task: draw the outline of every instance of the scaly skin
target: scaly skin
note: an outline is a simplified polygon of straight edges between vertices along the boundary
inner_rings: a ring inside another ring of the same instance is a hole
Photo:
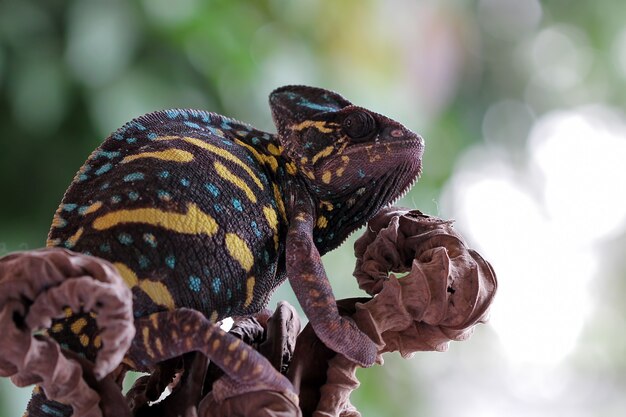
[[[373,343],[350,322],[340,318],[320,256],[340,245],[347,236],[408,189],[420,174],[423,140],[400,124],[381,115],[356,106],[335,93],[323,89],[289,85],[275,90],[269,99],[278,134],[270,134],[220,115],[194,110],[171,110],[152,113],[131,121],[106,139],[80,169],[56,212],[48,240],[48,246],[59,246],[112,261],[132,291],[137,335],[125,362],[133,368],[148,369],[158,362],[185,352],[191,345],[173,339],[170,329],[186,320],[192,320],[194,332],[177,338],[194,338],[200,330],[207,340],[227,340],[211,323],[228,316],[253,314],[263,308],[277,286],[288,279],[303,309],[321,340],[329,347],[364,367],[372,364],[377,350]],[[63,346],[93,359],[101,343],[91,316],[75,311],[70,317],[55,322],[49,333]],[[233,346],[230,350],[206,348],[205,353],[217,363],[230,355],[239,366],[230,368],[226,359],[225,371],[234,379],[246,380],[244,344]],[[69,415],[71,409],[37,395],[29,408],[31,417]]]

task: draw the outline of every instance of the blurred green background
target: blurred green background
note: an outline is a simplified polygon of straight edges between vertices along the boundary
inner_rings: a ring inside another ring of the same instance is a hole
[[[180,107],[201,108],[221,113],[273,131],[266,95],[277,86],[294,83],[335,89],[353,102],[397,119],[427,139],[422,180],[399,204],[457,220],[456,226],[495,267],[501,283],[490,325],[480,326],[471,340],[453,344],[447,353],[421,353],[409,361],[388,354],[385,366],[360,371],[362,386],[351,398],[363,416],[552,416],[562,412],[572,416],[623,416],[626,409],[626,323],[624,262],[626,205],[626,119],[622,110],[626,100],[626,2],[615,0],[589,2],[521,0],[462,0],[228,1],[224,0],[65,1],[0,0],[0,254],[43,246],[52,215],[75,171],[105,136],[132,118],[157,109]],[[339,298],[359,294],[352,276],[354,238],[323,259]],[[0,380],[0,416],[20,416],[29,394]],[[296,303],[286,285],[274,297]]]

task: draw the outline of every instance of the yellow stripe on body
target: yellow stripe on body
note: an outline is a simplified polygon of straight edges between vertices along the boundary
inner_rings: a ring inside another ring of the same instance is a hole
[[[235,186],[243,191],[252,203],[256,203],[257,201],[256,195],[253,192],[248,186],[245,181],[240,178],[234,174],[226,167],[217,161],[214,162],[214,167],[218,175]]]
[[[323,149],[313,156],[312,161],[313,164],[315,164],[319,158],[326,157],[330,155],[334,149],[333,146],[328,146]]]
[[[274,196],[277,206],[279,212],[285,223],[287,222],[287,216],[284,203],[282,197],[282,195],[279,188],[277,183],[273,183],[273,188]]]
[[[81,333],[84,328],[87,324],[87,321],[83,316],[75,321],[70,325],[70,328],[73,333],[77,335]]]
[[[100,209],[103,205],[104,204],[100,201],[96,201],[85,209],[79,214],[84,215],[86,215],[94,212]]]
[[[283,150],[282,146],[278,146],[278,147],[271,143],[270,143],[267,147],[268,152],[273,155],[275,156],[279,156],[281,155]]]
[[[272,207],[268,206],[264,206],[263,211],[266,219],[270,227],[274,234],[273,236],[275,248],[277,251],[279,242],[278,229],[278,218],[276,212]]]
[[[300,123],[291,126],[292,130],[300,131],[306,128],[312,127],[323,133],[331,133],[334,129],[326,127],[328,122],[322,121],[317,121],[307,120]],[[337,124],[331,124],[331,126],[337,126]]]
[[[241,167],[252,179],[258,187],[262,190],[264,189],[263,185],[258,177],[250,167],[236,156],[229,152],[221,148],[206,142],[200,139],[189,137],[167,136],[157,138],[157,140],[173,140],[180,139],[217,155]]]
[[[319,216],[316,224],[318,228],[326,228],[328,225],[328,219],[324,216]]]
[[[246,272],[249,272],[252,268],[254,264],[254,257],[252,253],[245,240],[244,240],[237,235],[233,233],[225,233],[225,241],[226,247],[229,253],[233,259],[235,259]]]
[[[155,356],[154,351],[153,351],[151,346],[150,345],[150,329],[146,327],[143,327],[142,331],[143,341],[146,353],[150,358],[154,358]]]
[[[71,248],[74,247],[82,235],[84,230],[83,227],[81,227],[71,236],[66,240],[65,244],[67,248]]]
[[[163,283],[156,281],[152,281],[148,279],[139,279],[134,271],[131,270],[127,265],[118,262],[114,264],[118,271],[129,288],[138,287],[145,292],[154,303],[165,307],[170,310],[175,310],[175,302],[168,288]]]
[[[244,303],[244,308],[249,306],[252,302],[253,300],[253,294],[255,283],[255,278],[252,276],[247,279],[246,284],[246,299]]]
[[[187,151],[179,149],[174,148],[161,151],[147,152],[126,156],[120,163],[127,163],[138,159],[147,158],[153,158],[162,160],[166,161],[179,162],[184,163],[192,161],[194,159],[194,155]]]
[[[276,172],[278,167],[278,161],[274,156],[265,154],[258,152],[258,150],[252,146],[240,140],[236,139],[234,142],[244,147],[249,150],[257,161],[261,164],[268,164],[273,172]]]
[[[87,347],[89,344],[90,338],[86,334],[82,334],[79,336],[79,340],[81,344],[83,347]]]
[[[237,235],[233,233],[226,233],[225,240],[226,247],[231,257],[238,262],[243,269],[247,272],[250,272],[254,264],[254,257],[246,242]],[[255,278],[252,276],[248,276],[246,283],[246,298],[244,304],[244,308],[250,306],[254,297]]]
[[[92,226],[96,230],[104,230],[126,223],[136,223],[147,224],[160,227],[166,230],[179,233],[196,235],[203,234],[210,236],[214,235],[218,229],[218,225],[214,218],[200,210],[196,204],[192,203],[188,203],[187,208],[187,213],[183,214],[175,212],[170,212],[155,208],[124,209],[110,212],[99,217],[94,220]]]

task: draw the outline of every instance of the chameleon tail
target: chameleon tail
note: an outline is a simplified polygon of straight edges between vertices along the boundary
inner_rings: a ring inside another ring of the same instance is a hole
[[[134,369],[147,370],[162,361],[194,351],[202,352],[227,374],[214,384],[212,391],[214,398],[218,401],[247,392],[262,390],[281,392],[297,404],[298,400],[292,384],[286,377],[276,370],[268,360],[252,347],[233,335],[225,332],[198,311],[185,308],[180,308],[176,310],[160,312],[140,318],[135,321],[138,336],[134,339],[125,359]]]
[[[10,376],[13,383],[20,387],[38,383],[44,392],[36,391],[29,407],[30,417],[47,416],[66,416],[69,408],[61,404],[71,405],[76,416],[100,417],[99,396],[84,380],[81,366],[76,362],[65,357],[57,341],[48,335],[47,329],[51,327],[52,320],[65,317],[68,308],[74,311],[90,311],[95,313],[95,320],[101,329],[102,347],[96,355],[94,374],[99,381],[119,365],[133,337],[131,296],[130,291],[112,265],[100,259],[73,253],[67,250],[50,248],[34,251],[13,253],[0,259],[0,333],[4,336],[0,341],[0,376]]]

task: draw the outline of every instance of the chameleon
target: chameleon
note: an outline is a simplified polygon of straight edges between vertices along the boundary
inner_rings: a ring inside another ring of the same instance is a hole
[[[270,94],[269,102],[277,133],[264,132],[242,122],[214,113],[199,110],[175,109],[153,112],[132,120],[106,138],[79,169],[55,213],[46,246],[59,247],[105,259],[115,266],[133,293],[133,312],[138,332],[125,361],[130,368],[145,369],[184,351],[173,351],[162,344],[185,345],[177,339],[198,337],[195,333],[173,335],[171,330],[180,324],[181,311],[200,313],[207,322],[194,330],[210,329],[216,333],[206,349],[209,359],[216,360],[233,379],[245,379],[243,361],[252,354],[244,344],[231,343],[228,350],[213,349],[225,336],[213,327],[224,317],[250,315],[264,308],[274,290],[287,280],[318,337],[330,348],[362,366],[371,366],[376,358],[376,345],[350,321],[339,316],[333,293],[320,257],[337,247],[381,209],[404,195],[420,175],[424,141],[420,136],[390,118],[355,105],[337,93],[321,88],[294,85],[277,88]],[[62,346],[93,360],[102,343],[90,315],[75,311],[55,321],[48,333]],[[70,416],[72,408],[48,399],[39,390],[29,404],[28,413],[31,417]]]

